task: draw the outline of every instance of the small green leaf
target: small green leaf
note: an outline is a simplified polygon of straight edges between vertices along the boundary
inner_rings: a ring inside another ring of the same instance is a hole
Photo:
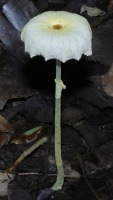
[[[42,128],[42,126],[37,126],[39,127],[36,127],[25,132],[23,135],[31,135],[35,132],[40,132]]]
[[[37,140],[37,138],[40,133],[42,129],[42,126],[37,126],[39,127],[36,127],[27,131],[24,133],[20,135],[11,141],[11,143],[20,144],[24,144],[29,143],[35,140],[36,138]]]

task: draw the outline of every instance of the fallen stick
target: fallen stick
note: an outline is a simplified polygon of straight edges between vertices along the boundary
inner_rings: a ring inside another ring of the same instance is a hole
[[[40,146],[44,144],[46,141],[47,143],[48,138],[47,137],[43,137],[35,143],[29,148],[22,153],[12,165],[12,166],[6,169],[5,172],[6,173],[10,173],[15,169],[18,164],[19,164],[30,154]]]

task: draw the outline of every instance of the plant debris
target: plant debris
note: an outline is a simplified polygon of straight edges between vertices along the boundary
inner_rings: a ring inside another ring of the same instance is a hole
[[[9,200],[36,200],[38,198],[42,200],[49,198],[56,200],[63,199],[68,200],[81,199],[113,199],[113,120],[113,86],[112,82],[113,42],[113,0],[107,0],[34,0],[30,1],[26,0],[17,1],[13,0],[1,0],[0,3],[0,168],[1,172],[0,179],[0,200]],[[62,78],[67,86],[67,90],[62,92],[62,156],[65,172],[65,182],[62,190],[54,192],[50,189],[55,181],[57,173],[54,158],[54,86],[52,87],[55,76],[54,60],[45,63],[41,56],[30,59],[30,57],[24,51],[23,45],[20,39],[20,32],[25,23],[34,16],[42,12],[49,10],[67,10],[71,12],[80,14],[81,9],[83,5],[93,8],[95,7],[104,12],[104,16],[89,16],[86,11],[80,15],[85,16],[91,25],[93,33],[93,55],[87,58],[83,56],[80,62],[71,60],[62,65]],[[29,149],[31,145],[42,138],[48,139],[47,144],[43,145],[29,153]],[[10,171],[14,170],[15,174],[11,174],[11,180],[8,176],[9,174],[1,173],[8,169]],[[38,134],[34,131],[33,127],[38,128]],[[7,181],[5,182],[2,176],[4,174]],[[18,145],[10,142],[15,140]],[[41,127],[44,123],[44,129]],[[18,157],[20,160],[18,164]]]
[[[42,129],[42,126],[38,126],[40,127],[36,127],[32,129],[27,131],[24,133],[20,135],[16,138],[11,141],[11,143],[18,144],[24,144],[34,142],[32,141],[36,140]]]
[[[14,175],[13,174],[9,174],[0,172],[0,195],[3,196],[7,196],[8,194],[8,184],[14,179]]]

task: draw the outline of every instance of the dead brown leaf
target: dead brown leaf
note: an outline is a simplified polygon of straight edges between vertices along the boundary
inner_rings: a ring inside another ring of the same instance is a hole
[[[14,179],[14,175],[13,174],[1,173],[0,174],[0,196],[4,196],[8,195],[8,186],[9,182],[13,180]]]
[[[0,115],[0,148],[9,141],[10,137],[10,134],[9,133],[13,131],[13,127],[12,126],[5,118]]]
[[[42,128],[42,126],[40,126],[29,130],[15,138],[15,139],[11,141],[11,143],[20,144],[25,144],[30,143],[37,139],[37,138],[41,132]]]
[[[111,0],[109,3],[108,7],[108,11],[109,11],[113,10],[113,0]]]
[[[4,133],[0,133],[0,148],[9,141],[10,137],[10,134]]]
[[[113,62],[110,68],[102,77],[102,81],[103,89],[107,95],[112,96],[113,98]]]
[[[13,131],[12,125],[3,117],[0,115],[0,132],[4,133],[8,133]]]

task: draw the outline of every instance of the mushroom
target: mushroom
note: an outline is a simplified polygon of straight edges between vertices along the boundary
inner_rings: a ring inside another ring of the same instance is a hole
[[[56,59],[56,77],[55,81],[56,85],[55,98],[55,157],[57,169],[57,179],[55,183],[51,189],[55,190],[61,189],[64,181],[64,173],[61,154],[61,95],[62,89],[66,89],[66,87],[63,83],[61,79],[61,60],[64,64],[67,60],[73,59],[80,60],[82,54],[88,56],[92,54],[92,32],[89,24],[87,20],[83,17],[77,14],[70,13],[65,11],[47,11],[31,19],[25,26],[22,31],[21,35],[21,39],[25,44],[25,51],[29,53],[31,58],[35,56],[40,55],[44,57],[46,61],[50,59]]]

